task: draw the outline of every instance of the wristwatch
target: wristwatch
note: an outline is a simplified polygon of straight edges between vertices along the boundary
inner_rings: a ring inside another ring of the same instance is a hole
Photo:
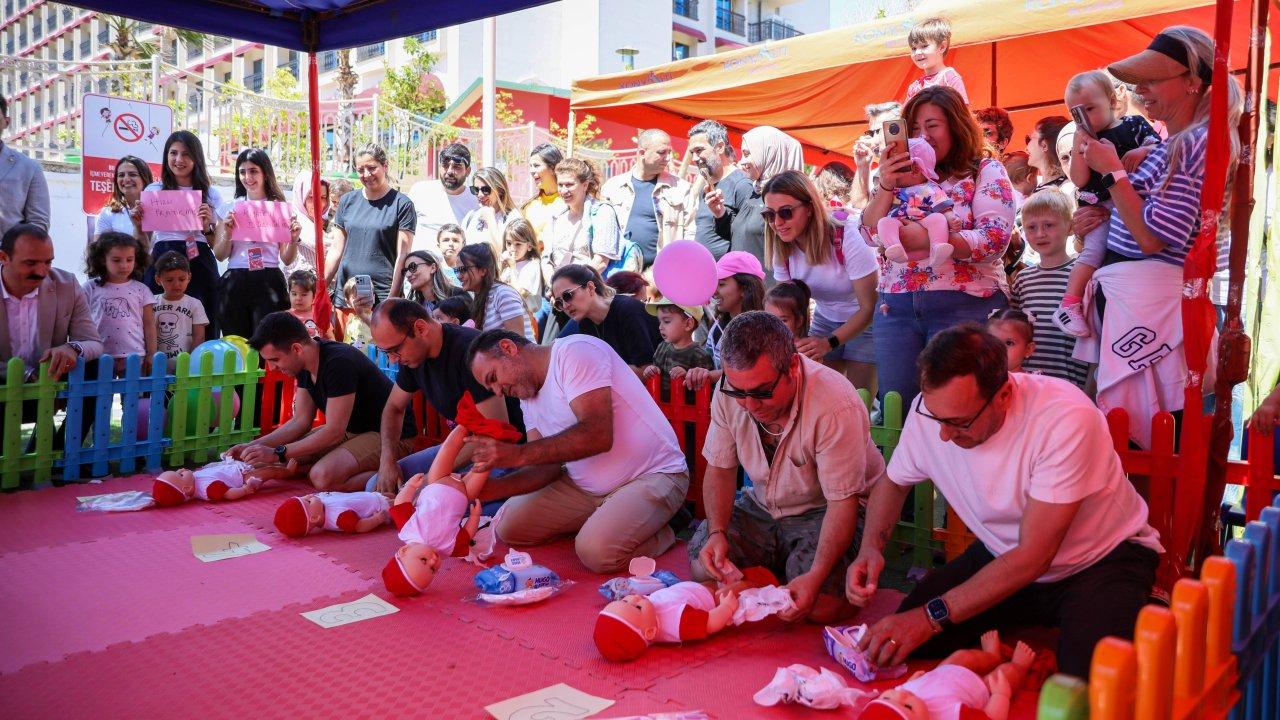
[[[835,335],[830,335],[832,336],[828,336],[827,340],[832,350],[836,349],[840,346],[841,342]]]
[[[83,349],[80,343],[75,341],[70,341],[66,343],[76,354],[78,356],[83,356]]]
[[[1128,177],[1126,170],[1120,169],[1104,175],[1102,177],[1101,183],[1103,187],[1108,189],[1115,185],[1117,182]]]
[[[286,462],[287,444],[282,444],[274,447],[274,452],[280,463]]]
[[[948,606],[943,598],[940,596],[929,601],[925,606],[926,614],[931,623],[936,629],[940,630],[951,625]]]

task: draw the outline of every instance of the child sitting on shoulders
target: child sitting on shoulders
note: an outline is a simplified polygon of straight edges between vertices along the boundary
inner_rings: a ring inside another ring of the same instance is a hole
[[[1023,364],[1026,359],[1035,353],[1036,347],[1033,337],[1033,320],[1021,311],[1009,308],[993,310],[986,324],[986,329],[1006,346],[1009,372],[1024,372]]]
[[[426,476],[420,473],[412,477],[398,493],[390,510],[391,517],[404,544],[384,566],[382,576],[386,589],[398,597],[410,597],[425,591],[433,581],[446,556],[465,557],[479,528],[481,504],[477,498],[489,476],[489,471],[472,470],[462,477],[452,471],[465,439],[471,432],[509,442],[518,442],[522,436],[514,426],[485,418],[475,406],[468,391],[459,402],[456,418],[458,424],[442,444]],[[465,515],[465,524],[459,525]]]
[[[443,324],[454,324],[474,328],[474,322],[472,318],[469,298],[464,295],[457,295],[438,301],[435,308],[431,312],[433,319]]]
[[[765,311],[780,318],[796,339],[808,337],[810,321],[810,307],[812,295],[808,286],[803,280],[793,279],[775,284],[767,293],[764,304]]]
[[[303,322],[307,329],[308,334],[314,337],[322,337],[330,340],[334,339],[332,321],[327,332],[321,335],[318,326],[314,319],[314,303],[316,290],[318,282],[317,277],[312,270],[296,270],[288,277],[288,284],[290,303],[289,312]]]
[[[1077,126],[1073,140],[1072,160],[1068,169],[1071,182],[1077,187],[1076,198],[1081,205],[1099,205],[1114,210],[1110,190],[1113,184],[1135,171],[1152,148],[1160,144],[1160,136],[1141,115],[1118,116],[1119,102],[1111,76],[1099,69],[1078,74],[1068,82],[1064,101],[1068,107],[1081,107],[1088,127]],[[1053,315],[1053,322],[1066,333],[1078,337],[1087,337],[1090,333],[1083,314],[1082,301],[1086,287],[1094,272],[1101,265],[1106,253],[1109,225],[1103,222],[1084,238],[1084,249],[1077,258],[1061,305]],[[1079,148],[1091,137],[1110,142],[1123,162],[1124,170],[1104,175],[1091,170],[1081,157],[1078,162]]]
[[[949,49],[951,41],[951,26],[946,18],[937,17],[924,20],[912,27],[908,34],[908,44],[910,48],[912,61],[924,74],[909,86],[904,102],[908,101],[924,88],[939,85],[950,87],[958,92],[967,105],[969,101],[963,81],[958,71],[945,65],[945,55]]]
[[[1039,256],[1039,264],[1026,266],[1011,282],[1011,307],[1037,319],[1033,324],[1033,339],[1036,349],[1023,363],[1026,370],[1066,380],[1084,389],[1088,373],[1088,364],[1071,357],[1077,340],[1047,320],[1059,306],[1065,293],[1076,261],[1069,256],[1067,249],[1074,206],[1066,194],[1055,188],[1047,188],[1029,196],[1022,207],[1022,222],[1025,241]]]
[[[157,351],[157,329],[154,311],[155,297],[147,286],[140,282],[150,258],[139,240],[132,235],[112,231],[103,233],[89,246],[86,263],[86,275],[90,278],[82,286],[93,318],[103,342],[103,354],[114,357],[114,371],[117,376],[125,370],[125,357],[130,354],[141,354],[143,373],[149,373],[153,354]]]
[[[666,383],[671,379],[682,379],[688,369],[695,368],[715,369],[710,353],[705,346],[694,342],[693,335],[703,316],[702,307],[689,307],[660,301],[646,304],[646,311],[659,318],[659,332],[663,340],[655,349],[653,364],[646,366],[642,373],[644,380],[660,374]]]
[[[204,342],[209,321],[202,303],[198,299],[185,294],[191,277],[190,263],[185,255],[171,250],[160,256],[155,263],[155,279],[165,292],[154,296],[154,314],[156,322],[156,332],[157,350],[166,354],[170,373],[175,369],[177,354],[189,351]]]

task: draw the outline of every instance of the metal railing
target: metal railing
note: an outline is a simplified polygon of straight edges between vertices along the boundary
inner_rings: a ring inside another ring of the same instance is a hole
[[[694,20],[698,20],[698,0],[672,0],[673,13],[678,16]]]
[[[338,57],[336,51],[325,51],[319,54],[318,61],[319,68],[322,72],[335,70],[338,66]]]
[[[716,17],[716,25],[717,29],[722,30],[745,37],[745,33],[746,20],[745,15],[722,8],[717,8]]]
[[[257,72],[246,75],[244,81],[244,86],[248,89],[254,92],[261,92],[263,87],[264,79],[264,75],[262,71]]]
[[[748,39],[751,43],[782,40],[802,35],[804,34],[792,26],[782,21],[770,19],[749,24]]]
[[[386,42],[380,42],[372,44],[358,47],[356,51],[356,62],[368,60],[385,55],[386,49]]]
[[[438,34],[438,30],[429,30],[414,36],[418,41],[425,43],[433,41],[437,39]]]

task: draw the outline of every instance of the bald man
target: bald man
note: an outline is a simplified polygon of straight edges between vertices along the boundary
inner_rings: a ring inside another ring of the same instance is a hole
[[[630,172],[610,178],[602,187],[602,197],[619,211],[623,233],[642,250],[646,269],[652,264],[658,250],[668,242],[691,235],[692,212],[685,212],[685,201],[688,185],[669,171],[672,149],[671,138],[665,131],[650,128],[639,133],[637,137],[638,156]]]

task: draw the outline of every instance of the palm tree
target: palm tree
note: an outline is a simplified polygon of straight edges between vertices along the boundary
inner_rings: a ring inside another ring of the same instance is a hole
[[[153,26],[154,38],[143,37],[145,31],[139,21],[112,15],[103,15],[99,17],[107,24],[111,39],[107,44],[113,60],[120,61],[148,60],[159,53],[162,60],[171,64],[177,64],[177,43],[205,45],[206,39],[204,34],[189,30],[164,26]],[[131,75],[127,71],[122,73],[118,82],[119,88],[126,95],[131,94],[133,84]],[[174,48],[172,55],[167,50],[171,44]]]
[[[338,65],[336,78],[339,94],[339,114],[335,137],[335,157],[342,170],[347,171],[351,169],[353,148],[354,123],[353,102],[358,76],[353,70],[351,62],[351,48],[336,50]]]

